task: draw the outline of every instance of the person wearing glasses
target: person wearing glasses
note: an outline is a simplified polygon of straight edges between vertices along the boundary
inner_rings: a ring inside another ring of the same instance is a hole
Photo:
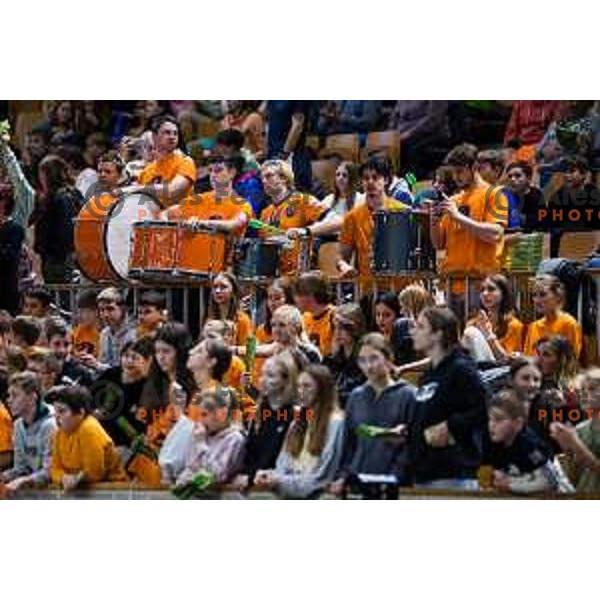
[[[524,346],[524,355],[529,356],[535,356],[538,342],[543,338],[555,335],[563,336],[570,342],[574,349],[577,357],[581,355],[582,345],[582,330],[580,325],[574,317],[563,310],[566,294],[565,288],[558,278],[551,275],[543,275],[536,277],[533,295],[536,311],[544,316],[529,325],[528,331]]]
[[[311,238],[314,233],[313,228],[315,223],[324,212],[324,208],[318,200],[312,196],[298,191],[295,187],[295,180],[294,173],[288,163],[282,160],[268,160],[262,164],[261,176],[265,192],[270,198],[271,202],[261,213],[261,220],[272,227],[284,231],[286,236],[276,232],[265,234],[272,238],[283,239],[283,241],[295,240],[300,237]],[[296,275],[300,269],[301,255],[301,243],[294,243],[291,247],[287,247],[281,252],[280,267],[280,276]]]

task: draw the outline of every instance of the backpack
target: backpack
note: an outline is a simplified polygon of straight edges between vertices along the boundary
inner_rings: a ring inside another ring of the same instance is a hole
[[[594,333],[596,329],[597,304],[596,299],[596,284],[591,276],[579,262],[562,258],[544,259],[539,265],[536,275],[552,275],[558,278],[565,288],[566,294],[564,309],[579,321],[579,313],[578,309],[580,296],[582,305],[581,323],[583,332],[587,334]]]

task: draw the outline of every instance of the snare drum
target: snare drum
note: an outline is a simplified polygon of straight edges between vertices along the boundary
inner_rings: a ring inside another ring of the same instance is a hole
[[[409,210],[403,211],[377,211],[374,216],[373,263],[373,271],[379,275],[401,275],[408,272],[425,271],[435,271],[435,252],[429,240],[426,229],[420,221],[421,216],[416,214]]]
[[[210,278],[225,269],[227,252],[227,238],[225,234],[205,231],[195,232],[181,222],[160,220],[161,215],[158,220],[136,223],[133,228],[133,247],[131,256],[129,273],[131,277],[142,280],[153,280],[176,279],[184,281]]]
[[[145,219],[150,219],[159,212],[161,207],[155,199],[145,193],[135,193],[116,198],[106,194],[93,197],[84,205],[75,221],[74,234],[74,242],[77,261],[82,272],[87,278],[97,282],[116,282],[127,279],[129,258],[131,246],[131,232],[135,223]]]
[[[236,242],[234,253],[234,271],[237,277],[242,280],[261,280],[275,278],[279,276],[280,258],[283,246],[280,242],[266,239],[243,239]]]

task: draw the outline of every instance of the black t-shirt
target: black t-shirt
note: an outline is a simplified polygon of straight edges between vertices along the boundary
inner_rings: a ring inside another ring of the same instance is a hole
[[[529,428],[525,427],[517,436],[510,446],[499,443],[492,442],[490,445],[489,458],[487,462],[495,468],[504,472],[512,476],[518,476],[531,473],[544,465],[551,459],[552,453],[545,443]]]
[[[534,187],[530,187],[526,193],[522,194],[517,194],[511,191],[513,198],[516,198],[520,219],[520,225],[526,233],[545,230],[549,228],[540,221],[540,210],[546,208],[542,192],[539,188]]]
[[[108,418],[101,420],[101,424],[114,441],[116,446],[129,446],[132,441],[122,429],[118,426],[117,421],[119,417],[124,417],[138,434],[143,434],[146,430],[146,425],[138,417],[139,404],[147,379],[143,379],[132,383],[123,383],[121,367],[113,367],[102,373],[90,388],[95,400],[95,407],[102,407],[108,414]]]

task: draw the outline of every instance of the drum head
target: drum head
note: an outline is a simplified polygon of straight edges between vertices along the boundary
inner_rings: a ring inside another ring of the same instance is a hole
[[[133,224],[140,221],[151,220],[158,213],[161,207],[157,201],[149,195],[141,193],[127,194],[117,202],[110,211],[105,229],[104,240],[105,250],[110,264],[115,273],[123,279],[127,278],[132,238]]]

